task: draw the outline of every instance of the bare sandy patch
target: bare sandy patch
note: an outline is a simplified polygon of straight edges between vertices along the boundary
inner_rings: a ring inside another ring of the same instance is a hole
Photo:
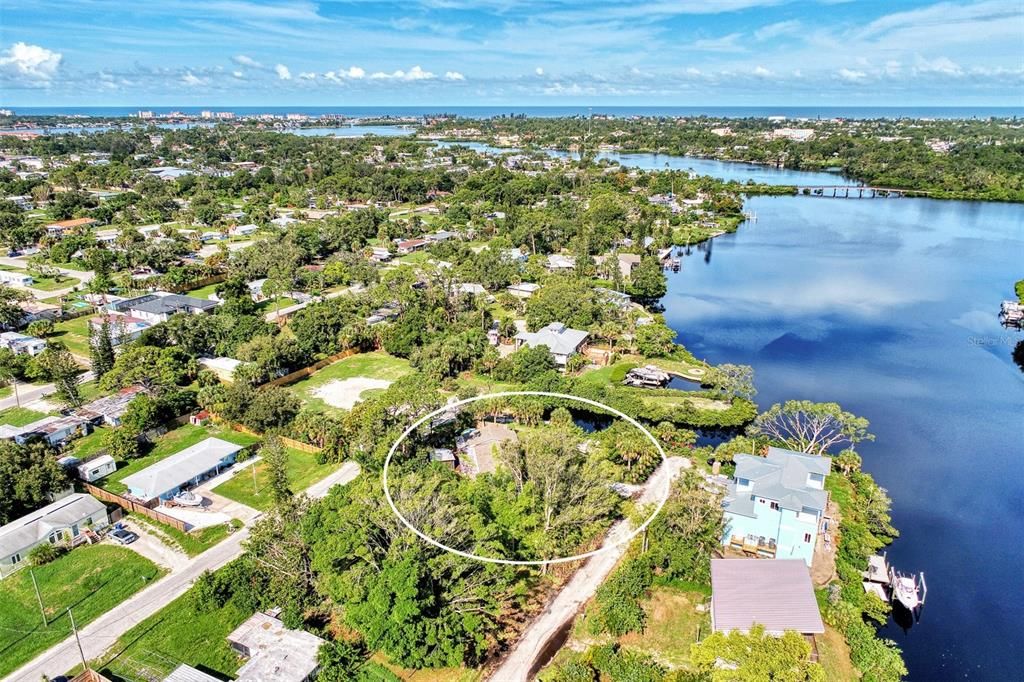
[[[373,389],[384,389],[391,385],[392,381],[363,377],[355,377],[347,379],[331,381],[311,391],[312,395],[323,400],[326,404],[342,409],[350,409],[361,400],[360,396],[363,392]]]

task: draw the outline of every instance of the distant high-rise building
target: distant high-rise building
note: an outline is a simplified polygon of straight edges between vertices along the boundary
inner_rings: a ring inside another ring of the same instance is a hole
[[[214,117],[214,112],[207,110],[205,110],[201,112],[201,118],[206,119],[210,119]]]
[[[215,114],[215,118],[225,120],[230,120],[235,118],[235,114],[232,112],[218,112]]]
[[[141,119],[154,119],[154,111],[149,111],[139,110],[137,116]]]

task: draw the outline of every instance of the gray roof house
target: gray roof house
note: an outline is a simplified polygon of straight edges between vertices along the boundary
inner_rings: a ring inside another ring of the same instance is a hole
[[[0,527],[0,577],[7,575],[26,559],[32,548],[46,542],[54,544],[72,541],[88,527],[100,528],[107,525],[109,520],[106,506],[96,498],[82,493],[74,493],[42,508]]]
[[[804,561],[797,559],[762,560],[758,559],[711,559],[712,596],[712,629],[717,632],[730,632],[736,630],[746,633],[756,624],[762,625],[769,634],[778,636],[789,630],[806,635],[824,634],[824,627],[814,593],[809,570]]]
[[[217,306],[217,302],[198,298],[163,292],[153,293],[109,304],[108,309],[112,312],[126,313],[150,323],[155,324],[165,321],[172,315],[179,312],[198,314],[208,312]]]
[[[244,449],[243,447],[217,438],[208,438],[125,478],[122,482],[133,497],[146,501],[158,498],[164,500],[170,499],[182,489],[190,485],[195,485],[211,475],[215,475],[224,468],[234,463],[237,453]]]
[[[547,346],[555,362],[560,365],[565,365],[568,357],[581,351],[589,335],[586,331],[569,328],[558,322],[553,322],[536,332],[521,331],[514,337],[517,350],[525,345],[531,348],[542,345]]]
[[[257,612],[226,637],[232,649],[248,659],[237,672],[237,682],[265,682],[271,680],[278,682],[301,682],[314,679],[318,669],[317,654],[324,640],[306,631],[289,629],[276,617],[267,613]]]

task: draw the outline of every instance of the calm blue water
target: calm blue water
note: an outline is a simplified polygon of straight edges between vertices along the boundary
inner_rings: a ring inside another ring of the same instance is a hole
[[[469,118],[486,118],[504,115],[527,115],[531,117],[554,117],[595,115],[628,116],[707,116],[737,118],[781,115],[793,118],[898,118],[903,117],[926,118],[952,118],[1024,116],[1024,107],[906,107],[778,106],[550,106],[293,106],[286,107],[220,106],[189,106],[175,107],[138,105],[129,107],[12,107],[18,115],[35,115],[129,116],[146,109],[161,115],[175,111],[197,116],[202,110],[230,111],[240,115],[263,113],[279,114],[300,113],[312,116],[331,114],[353,117],[418,116],[447,113]]]
[[[850,200],[797,197],[761,197],[747,203],[758,219],[684,257],[682,271],[670,275],[665,316],[689,350],[711,362],[742,362],[755,368],[761,408],[789,399],[833,401],[869,419],[877,440],[860,446],[865,468],[891,493],[894,522],[903,535],[889,549],[889,558],[902,571],[925,571],[929,590],[921,621],[906,633],[892,623],[884,631],[902,646],[914,680],[1004,680],[1023,648],[1024,590],[1019,566],[1024,537],[1024,375],[1011,360],[1012,348],[1024,335],[1001,328],[996,318],[999,302],[1011,295],[1013,282],[1024,275],[1024,206],[917,199]]]
[[[413,128],[394,126],[369,126],[358,126],[298,128],[281,131],[301,136],[361,137],[369,134],[387,137],[412,135],[417,131]],[[85,134],[109,131],[116,126],[81,126],[79,127],[66,127],[18,129],[24,131],[45,134]],[[193,127],[213,127],[214,123],[158,123],[152,124],[159,128],[174,130],[186,129]]]
[[[714,160],[695,157],[650,153],[599,152],[596,156],[598,160],[605,159],[626,167],[647,170],[688,170],[703,176],[709,176],[742,183],[752,180],[758,183],[774,185],[832,185],[855,186],[859,184],[856,180],[847,178],[837,173],[796,171],[755,164]],[[519,149],[493,146],[488,144],[470,141],[461,142],[438,141],[434,143],[441,147],[464,146],[478,153],[501,154],[520,152]],[[540,152],[559,158],[578,158],[578,154],[557,150],[544,149]]]

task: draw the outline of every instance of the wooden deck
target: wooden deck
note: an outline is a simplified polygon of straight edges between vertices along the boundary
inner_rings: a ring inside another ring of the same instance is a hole
[[[752,556],[762,556],[774,558],[777,551],[777,545],[764,542],[759,538],[731,536],[729,547]]]

